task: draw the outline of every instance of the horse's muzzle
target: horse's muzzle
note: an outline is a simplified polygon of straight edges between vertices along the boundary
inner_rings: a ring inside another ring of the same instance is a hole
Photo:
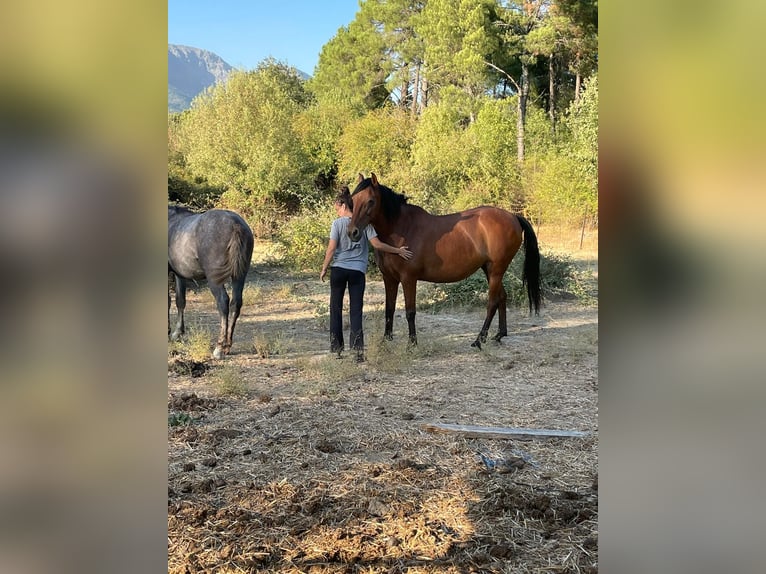
[[[350,239],[354,242],[356,242],[360,240],[361,234],[360,230],[358,228],[348,229],[348,235]]]

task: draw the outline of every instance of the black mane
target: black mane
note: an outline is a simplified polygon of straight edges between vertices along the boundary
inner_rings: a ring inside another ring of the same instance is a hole
[[[168,204],[168,210],[173,212],[177,214],[181,213],[182,214],[193,214],[197,213],[190,208],[184,205],[178,204]]]
[[[379,183],[378,186],[381,192],[382,209],[386,219],[391,220],[395,219],[399,216],[402,206],[408,204],[408,199],[405,195],[394,191],[386,186]],[[352,193],[351,197],[368,187],[372,187],[372,182],[370,178],[366,178],[358,184]]]

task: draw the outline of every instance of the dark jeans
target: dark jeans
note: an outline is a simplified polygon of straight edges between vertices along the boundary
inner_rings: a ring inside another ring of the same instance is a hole
[[[366,283],[366,277],[363,272],[336,267],[331,267],[330,284],[331,289],[330,298],[330,333],[331,351],[338,352],[344,350],[343,324],[342,319],[343,303],[346,287],[348,287],[350,304],[350,332],[351,348],[360,352],[364,350],[364,340],[362,324],[363,310],[363,299]]]

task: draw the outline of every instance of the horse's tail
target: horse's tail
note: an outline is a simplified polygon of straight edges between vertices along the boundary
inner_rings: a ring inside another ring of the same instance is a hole
[[[239,224],[235,224],[232,231],[232,234],[226,246],[226,261],[224,265],[211,271],[208,278],[215,283],[220,284],[224,282],[229,278],[238,279],[244,278],[248,271],[250,266],[254,242],[252,232],[246,227]]]
[[[526,284],[529,303],[530,314],[534,305],[535,314],[539,314],[539,310],[541,306],[542,298],[540,264],[540,255],[537,238],[529,221],[522,216],[517,214],[516,216],[524,232],[524,240],[525,258],[522,276],[522,283]]]

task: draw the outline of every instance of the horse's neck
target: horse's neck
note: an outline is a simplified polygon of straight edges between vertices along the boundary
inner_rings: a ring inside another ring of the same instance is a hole
[[[382,216],[377,218],[376,221],[372,222],[377,234],[383,238],[394,236],[406,236],[408,232],[409,227],[408,223],[409,219],[406,215],[405,208],[409,206],[402,206],[402,209],[396,217],[392,219],[388,219]]]

